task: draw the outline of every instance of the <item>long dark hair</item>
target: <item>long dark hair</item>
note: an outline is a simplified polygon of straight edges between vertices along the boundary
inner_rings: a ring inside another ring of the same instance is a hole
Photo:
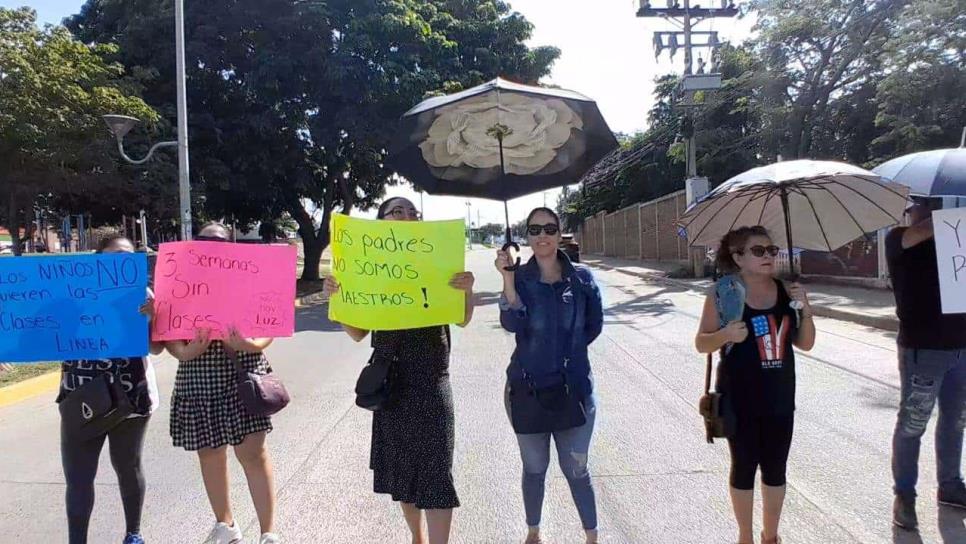
[[[739,271],[739,267],[734,259],[733,254],[742,251],[750,238],[757,236],[772,238],[766,228],[762,226],[753,226],[749,227],[742,227],[731,231],[724,235],[721,240],[716,255],[716,265],[719,273],[724,274],[735,273]]]
[[[554,220],[558,228],[559,228],[561,224],[560,219],[557,213],[553,210],[549,208],[545,207],[539,207],[532,210],[528,216],[526,222],[526,226],[529,226],[531,221],[535,215],[542,212],[547,214],[551,216]]]

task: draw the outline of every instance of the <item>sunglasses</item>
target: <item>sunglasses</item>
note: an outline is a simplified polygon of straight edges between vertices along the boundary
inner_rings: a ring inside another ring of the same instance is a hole
[[[771,257],[777,257],[781,249],[777,246],[773,245],[766,246],[756,245],[747,250],[754,256],[759,258],[763,257],[767,254]],[[738,252],[739,255],[744,255],[744,250]]]
[[[559,231],[559,226],[555,224],[551,223],[549,224],[541,225],[533,224],[527,226],[527,231],[530,236],[538,236],[542,232],[548,235],[556,235]]]

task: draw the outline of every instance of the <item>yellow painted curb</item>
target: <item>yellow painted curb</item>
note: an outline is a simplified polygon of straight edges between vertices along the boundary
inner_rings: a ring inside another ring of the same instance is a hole
[[[54,390],[59,386],[61,373],[59,367],[58,370],[42,375],[34,377],[24,381],[1,388],[0,389],[0,407],[11,405],[22,401]]]

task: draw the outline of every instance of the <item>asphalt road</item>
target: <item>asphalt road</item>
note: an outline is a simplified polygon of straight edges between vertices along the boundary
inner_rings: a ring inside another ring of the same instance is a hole
[[[597,272],[607,309],[604,333],[591,349],[600,409],[591,456],[603,543],[733,543],[735,531],[727,495],[728,454],[725,443],[704,444],[702,424],[695,407],[703,385],[703,359],[693,351],[692,341],[702,301],[696,294],[612,272]],[[933,444],[931,434],[924,441],[921,463],[920,504],[921,536],[892,529],[891,520],[890,444],[898,398],[898,377],[893,339],[880,331],[820,318],[818,344],[813,352],[799,357],[799,399],[782,534],[786,543],[966,543],[965,513],[936,508]],[[325,319],[325,305],[299,309],[297,335],[273,344],[268,357],[291,391],[294,403],[275,418],[275,431],[268,437],[279,488],[278,526],[286,543],[409,543],[408,534],[398,508],[386,497],[372,494],[368,457],[371,414],[353,406],[353,384],[368,355],[368,344],[356,344]],[[519,485],[521,461],[502,403],[504,375],[513,339],[499,327],[497,302],[499,284],[489,251],[468,253],[468,266],[477,273],[481,305],[469,329],[455,331],[452,371],[457,417],[456,483],[463,506],[456,512],[452,543],[520,543],[525,529]],[[66,542],[57,412],[52,393],[1,409],[0,542]],[[143,531],[148,543],[200,543],[213,523],[194,454],[173,448],[168,433],[168,400],[177,363],[165,356],[157,361],[163,403],[151,422],[144,453],[148,486]],[[543,527],[549,543],[581,543],[583,534],[564,479],[554,466],[549,479]],[[115,480],[105,448],[101,463],[90,542],[99,544],[120,542],[124,524]],[[252,543],[258,526],[240,467],[232,462],[234,511]]]

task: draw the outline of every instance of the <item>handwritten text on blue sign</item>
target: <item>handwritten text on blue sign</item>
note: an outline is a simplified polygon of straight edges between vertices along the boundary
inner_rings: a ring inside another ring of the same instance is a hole
[[[41,256],[0,258],[0,362],[52,361],[142,356],[148,353],[147,318],[138,312],[146,298],[147,280],[147,255],[128,253],[66,256]]]

